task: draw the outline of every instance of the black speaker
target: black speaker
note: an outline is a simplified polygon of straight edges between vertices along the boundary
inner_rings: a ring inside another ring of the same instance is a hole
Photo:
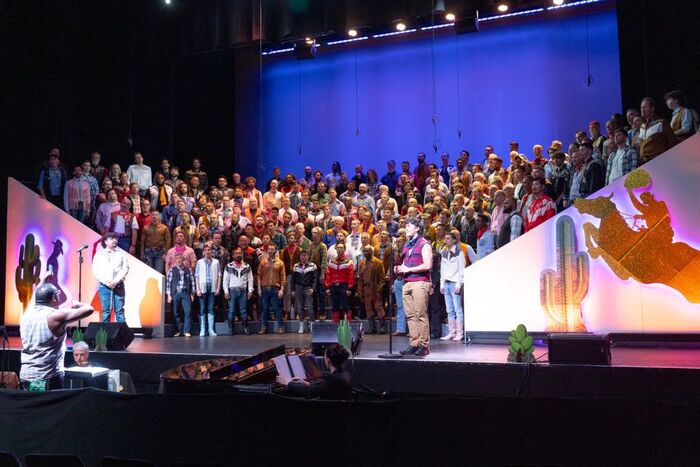
[[[610,342],[609,335],[574,333],[554,333],[548,335],[548,358],[550,364],[576,364],[599,365],[610,365],[611,361]]]
[[[324,355],[327,346],[338,343],[337,330],[340,324],[329,322],[317,322],[312,324],[312,343],[311,347],[314,355],[320,356]],[[362,338],[363,332],[362,327],[362,323],[358,321],[350,322],[351,334],[352,334],[351,343],[351,350],[353,355],[359,355],[362,343]]]
[[[297,60],[313,59],[316,57],[317,49],[315,42],[309,43],[304,40],[297,42],[294,47],[294,54]]]
[[[454,26],[456,34],[460,34],[475,33],[479,32],[479,17],[478,10],[475,10],[468,12],[456,20]]]
[[[107,350],[125,350],[134,339],[134,335],[130,328],[124,323],[114,323],[90,322],[85,333],[85,341],[91,348],[95,348],[95,337],[100,328],[104,329],[107,333]]]

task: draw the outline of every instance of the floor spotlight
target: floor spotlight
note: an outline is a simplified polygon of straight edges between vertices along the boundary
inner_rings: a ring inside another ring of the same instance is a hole
[[[507,4],[503,3],[502,3],[497,6],[497,10],[502,13],[505,13],[507,10],[508,12],[509,7]]]
[[[406,30],[406,24],[402,22],[400,22],[396,24],[396,28],[398,31],[402,31]]]
[[[349,37],[356,37],[358,35],[358,31],[356,29],[352,28],[353,29],[349,29],[347,33]]]
[[[446,21],[450,22],[454,22],[456,19],[456,17],[454,13],[447,13],[445,16]]]
[[[314,40],[310,37],[306,37],[305,40],[306,44],[312,45],[314,44]]]

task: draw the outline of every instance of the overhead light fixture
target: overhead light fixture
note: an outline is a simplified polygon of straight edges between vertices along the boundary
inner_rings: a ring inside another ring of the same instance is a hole
[[[171,3],[171,0],[165,0],[165,4],[168,5],[172,4]]]
[[[402,31],[406,30],[406,24],[402,22],[398,22],[395,27],[398,31]]]
[[[553,4],[557,6],[561,6],[564,2],[564,0],[553,0]]]
[[[497,10],[502,13],[504,13],[508,11],[509,7],[507,4],[503,3],[502,3],[497,6]]]
[[[454,13],[447,13],[445,16],[446,21],[453,22],[456,20],[456,17]]]
[[[352,37],[356,37],[358,35],[358,31],[356,29],[352,28],[347,31],[348,36]]]

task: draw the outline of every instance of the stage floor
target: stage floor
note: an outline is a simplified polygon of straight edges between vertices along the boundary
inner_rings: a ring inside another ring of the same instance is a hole
[[[126,350],[118,353],[130,354],[204,355],[208,358],[212,356],[249,356],[280,345],[288,347],[311,347],[311,334],[286,333],[282,335],[277,334],[259,335],[220,335],[216,337],[168,338],[136,338]],[[700,348],[636,347],[613,345],[611,350],[612,358],[612,366],[623,367],[700,369]],[[468,344],[431,340],[431,354],[421,359],[411,358],[411,361],[444,362],[483,363],[519,365],[506,362],[507,346],[495,344]],[[389,353],[389,339],[387,335],[365,335],[361,352],[356,358],[360,360],[376,360],[380,354]],[[408,345],[408,337],[393,337],[393,352],[397,353]],[[534,354],[540,364],[548,364],[546,346],[537,346]],[[22,345],[19,337],[10,337],[9,349],[20,350]]]
[[[378,355],[388,352],[388,336],[370,335],[365,337],[361,353],[351,363],[351,371],[358,387],[369,389],[377,393],[388,393],[396,396],[531,397],[603,398],[630,398],[674,402],[700,402],[700,348],[658,347],[647,343],[644,347],[612,346],[612,366],[548,364],[546,346],[537,346],[534,355],[540,359],[535,365],[507,363],[507,346],[492,344],[465,344],[432,340],[430,355],[424,358],[380,359]],[[162,372],[187,363],[224,356],[248,356],[276,346],[307,347],[311,346],[311,336],[307,334],[288,333],[283,335],[244,335],[209,337],[135,339],[126,351],[118,352],[91,352],[92,364],[129,371],[138,391],[157,393]],[[17,336],[10,339],[10,371],[19,371],[21,342]],[[394,354],[409,344],[406,336],[393,339]],[[66,366],[73,366],[71,351],[66,354]]]

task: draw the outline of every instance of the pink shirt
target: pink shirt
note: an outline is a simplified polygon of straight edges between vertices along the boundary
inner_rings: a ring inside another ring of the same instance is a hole
[[[165,267],[166,273],[176,264],[175,259],[175,253],[182,253],[184,257],[184,265],[194,270],[195,265],[197,261],[196,255],[193,249],[185,245],[181,247],[176,245],[169,249],[165,256]]]

